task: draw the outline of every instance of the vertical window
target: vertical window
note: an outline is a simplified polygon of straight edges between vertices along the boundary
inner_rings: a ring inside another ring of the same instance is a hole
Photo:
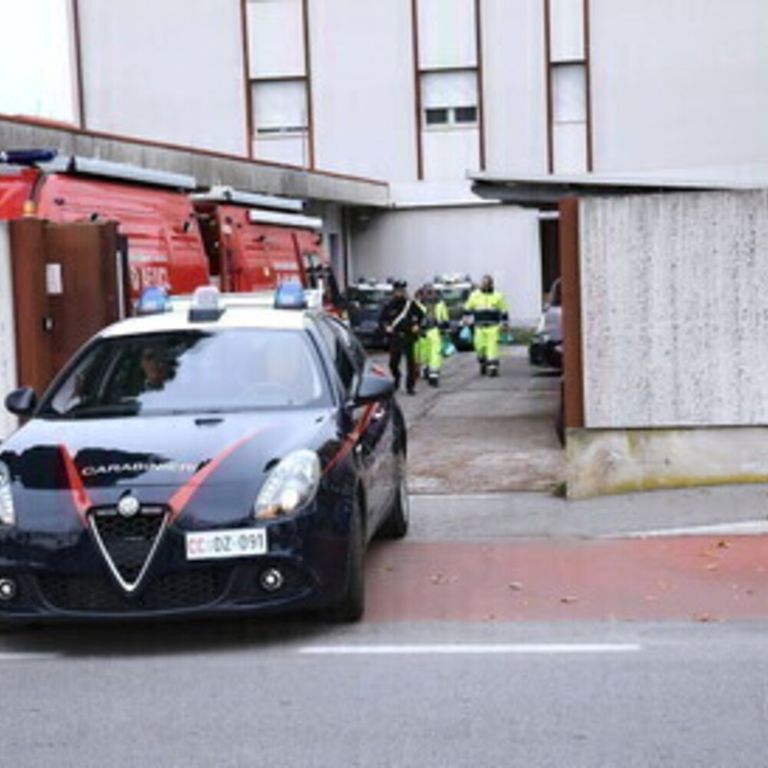
[[[585,123],[587,118],[586,89],[586,73],[584,64],[558,64],[552,66],[553,124],[574,123]]]
[[[561,173],[581,173],[591,170],[589,147],[588,63],[584,0],[546,0],[548,13],[547,41],[549,54],[550,121],[551,151],[551,171]]]
[[[73,123],[77,122],[76,71],[73,48],[73,24],[69,0],[25,0],[21,2],[5,2],[2,7],[3,39],[0,48],[0,72],[5,73],[0,80],[0,112],[44,118]]]
[[[419,92],[417,96],[419,104],[417,128],[420,164],[419,169],[420,177],[432,180],[465,179],[467,172],[480,168],[482,155],[480,79],[478,40],[478,3],[474,0],[415,0],[413,21],[418,53],[416,64]]]
[[[302,0],[248,0],[247,9],[249,71],[253,133],[252,137],[254,156],[260,159],[305,166],[310,165],[309,138],[310,131],[309,86],[307,71]]]

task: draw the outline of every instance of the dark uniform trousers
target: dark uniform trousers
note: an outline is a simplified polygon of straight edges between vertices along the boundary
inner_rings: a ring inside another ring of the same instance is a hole
[[[402,357],[405,356],[406,362],[406,389],[411,392],[415,387],[418,373],[415,352],[417,337],[411,333],[393,333],[390,338],[389,357],[389,367],[398,390],[402,379],[400,368]]]

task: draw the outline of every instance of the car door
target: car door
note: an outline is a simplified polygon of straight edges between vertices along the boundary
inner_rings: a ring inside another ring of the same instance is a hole
[[[357,435],[355,450],[362,467],[366,492],[371,530],[375,530],[389,506],[394,490],[394,435],[392,405],[391,400],[354,408],[352,402],[362,377],[368,371],[369,363],[361,346],[346,326],[341,322],[329,317],[323,319],[324,324],[331,329],[335,340],[334,358],[338,374],[345,392],[345,397]]]

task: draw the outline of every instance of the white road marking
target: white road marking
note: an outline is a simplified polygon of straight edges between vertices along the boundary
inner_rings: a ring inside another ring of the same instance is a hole
[[[312,655],[450,655],[465,654],[488,655],[526,655],[624,653],[641,651],[643,646],[633,643],[615,643],[555,644],[445,644],[423,645],[356,645],[306,646],[299,649],[299,654]]]
[[[680,536],[717,535],[758,535],[768,533],[768,520],[762,520],[690,526],[685,527],[658,529],[612,534],[603,538],[650,538]]]
[[[51,653],[42,653],[26,652],[12,653],[0,652],[0,663],[5,662],[11,662],[37,660],[50,660],[59,658],[61,654]]]

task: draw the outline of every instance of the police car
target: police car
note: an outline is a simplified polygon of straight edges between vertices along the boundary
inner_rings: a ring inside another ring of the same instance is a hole
[[[393,395],[393,380],[371,365],[349,329],[335,318],[308,306],[300,287],[290,285],[276,295],[274,307],[256,306],[246,297],[225,297],[209,286],[167,312],[125,320],[103,330],[76,354],[38,401],[30,388],[16,390],[5,399],[7,409],[29,420],[0,447],[0,620],[81,619],[207,614],[243,614],[292,609],[325,609],[335,619],[354,622],[364,612],[364,552],[374,534],[402,538],[408,529],[405,422]]]

